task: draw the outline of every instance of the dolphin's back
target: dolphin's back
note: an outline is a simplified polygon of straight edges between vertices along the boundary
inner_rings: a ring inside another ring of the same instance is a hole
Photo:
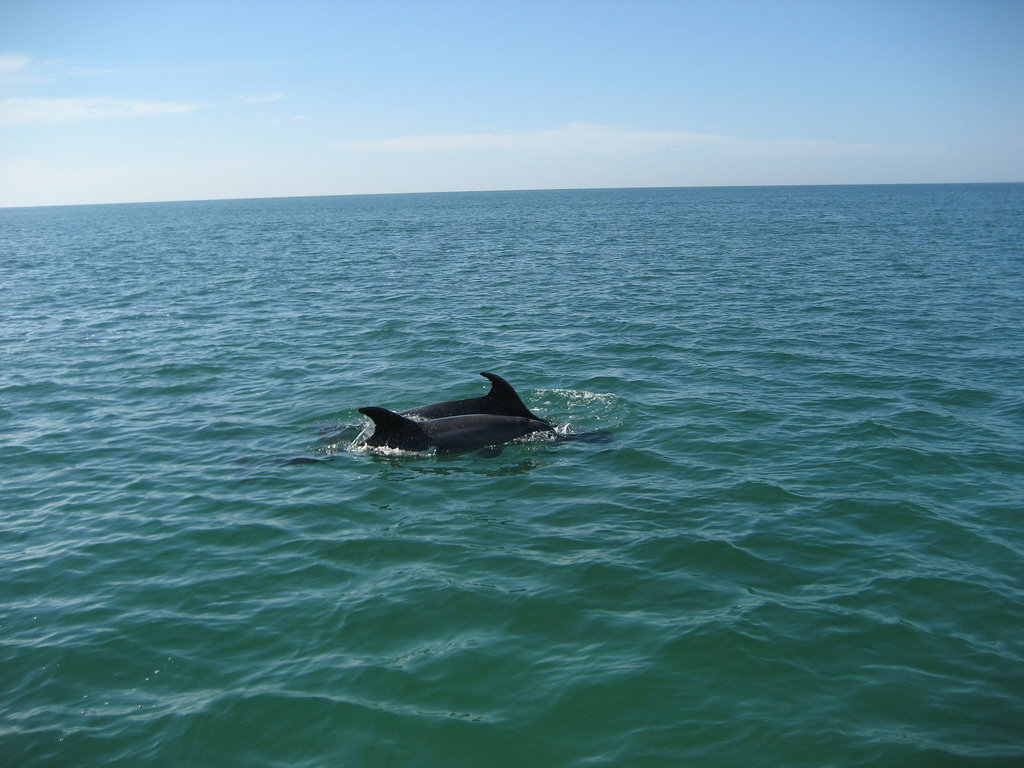
[[[543,419],[530,412],[512,386],[499,375],[482,371],[481,375],[490,380],[492,387],[488,394],[482,397],[440,402],[421,406],[401,411],[399,415],[421,419],[435,419],[474,414],[482,414],[523,417],[546,423]]]
[[[545,422],[523,417],[486,414],[470,414],[420,421],[415,421],[397,413],[378,407],[359,408],[361,413],[370,417],[374,424],[374,432],[366,442],[369,447],[383,447],[411,451],[422,451],[434,447],[439,452],[454,452],[501,444],[530,433],[540,431],[553,431],[552,427]]]
[[[421,419],[436,419],[478,413],[491,413],[492,405],[486,396],[484,397],[440,402],[416,407],[398,412],[403,416]]]
[[[501,444],[537,431],[553,431],[552,427],[544,422],[523,417],[486,414],[470,414],[427,421],[420,424],[439,452],[454,452],[481,447]]]

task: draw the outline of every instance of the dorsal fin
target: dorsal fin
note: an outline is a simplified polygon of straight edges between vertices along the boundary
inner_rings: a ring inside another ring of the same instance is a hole
[[[422,451],[430,447],[432,443],[428,436],[417,423],[394,412],[380,407],[366,407],[357,409],[373,421],[375,429],[366,444],[372,447],[386,447],[403,450]]]
[[[486,397],[501,403],[510,411],[510,415],[516,415],[547,423],[547,420],[532,413],[525,405],[518,394],[508,382],[498,375],[487,372],[480,372],[480,375],[491,381],[492,387]]]

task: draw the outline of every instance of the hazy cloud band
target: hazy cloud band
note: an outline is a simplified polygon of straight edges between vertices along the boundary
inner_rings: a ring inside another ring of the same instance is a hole
[[[38,98],[11,98],[0,100],[0,124],[11,125],[33,123],[57,123],[90,120],[104,120],[191,113],[200,108],[200,103],[141,101],[111,98]]]
[[[734,153],[769,154],[833,155],[868,154],[879,151],[879,147],[869,144],[847,144],[802,140],[759,142],[728,136],[679,131],[626,129],[607,126],[573,123],[558,128],[515,132],[489,132],[412,136],[375,140],[338,142],[334,146],[346,151],[435,153],[442,152],[500,152],[539,155],[615,155],[652,153],[669,150],[716,150]]]

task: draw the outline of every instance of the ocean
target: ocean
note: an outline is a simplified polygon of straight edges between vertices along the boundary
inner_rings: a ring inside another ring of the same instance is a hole
[[[7,766],[779,766],[1019,766],[1024,764],[1024,184],[592,190],[331,197],[0,209],[0,765]],[[495,450],[440,454],[366,451],[364,405],[398,409],[486,393],[482,370],[501,374],[565,439],[534,435]]]

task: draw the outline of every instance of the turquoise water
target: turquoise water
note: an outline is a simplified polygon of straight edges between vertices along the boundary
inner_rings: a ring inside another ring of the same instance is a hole
[[[0,210],[0,762],[5,766],[335,766],[1022,765],[1024,752],[1024,185],[570,191],[319,198]],[[508,378],[530,408],[571,433],[603,435],[598,441],[526,440],[498,454],[376,456],[325,438],[369,404],[395,409],[486,393],[485,369]]]

